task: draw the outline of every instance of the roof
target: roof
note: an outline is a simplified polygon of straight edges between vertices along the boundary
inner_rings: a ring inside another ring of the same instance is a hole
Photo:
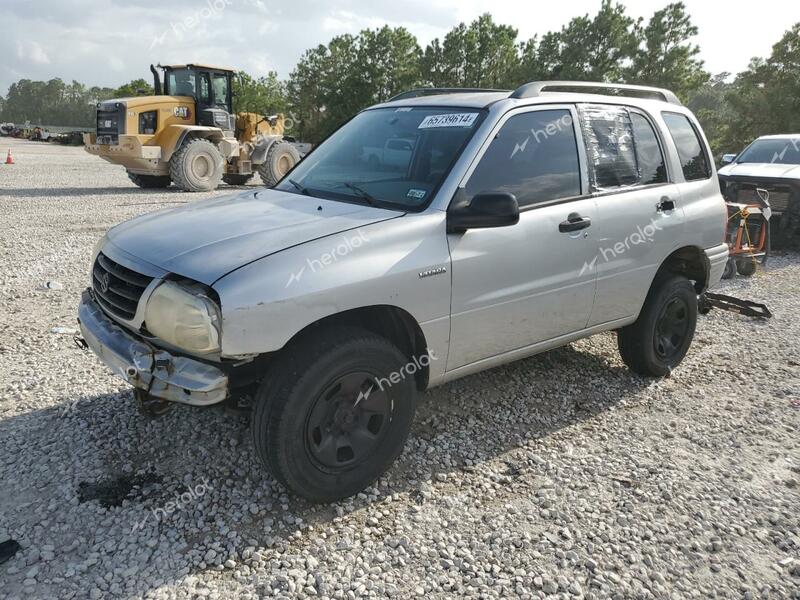
[[[229,71],[236,72],[237,69],[230,67],[215,65],[211,65],[203,63],[187,63],[185,64],[163,65],[158,65],[162,68],[167,69],[179,69],[188,67],[203,68],[211,70],[224,71]]]
[[[561,103],[573,103],[579,101],[612,104],[622,104],[636,106],[651,106],[655,103],[663,109],[682,111],[683,106],[675,95],[668,90],[644,86],[586,82],[556,81],[529,82],[512,91],[465,89],[461,91],[450,88],[433,88],[409,90],[377,106],[430,106],[480,108],[485,108],[498,101],[507,99],[521,105]],[[607,90],[615,93],[603,94],[601,90]]]

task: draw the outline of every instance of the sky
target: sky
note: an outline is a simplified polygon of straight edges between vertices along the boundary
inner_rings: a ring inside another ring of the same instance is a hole
[[[461,22],[468,22],[489,11],[496,22],[517,27],[520,40],[561,28],[574,16],[597,13],[601,0],[565,0],[551,3],[538,0],[405,0],[401,1],[357,0],[141,0],[0,0],[0,14],[3,24],[0,47],[0,94],[5,95],[10,84],[21,78],[44,80],[56,77],[92,85],[115,87],[139,77],[150,80],[149,63],[203,62],[234,67],[258,76],[273,70],[286,79],[306,49],[328,42],[333,36],[385,25],[405,26],[423,46]],[[754,56],[768,56],[772,46],[792,24],[800,22],[800,2],[787,0],[731,1],[683,0],[700,33],[696,39],[707,69],[713,73],[742,71]],[[670,0],[621,0],[631,16],[649,18],[653,12],[665,6]]]

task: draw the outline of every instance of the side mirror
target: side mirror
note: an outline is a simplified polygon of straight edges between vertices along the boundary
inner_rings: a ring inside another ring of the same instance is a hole
[[[735,159],[737,156],[737,154],[724,154],[722,157],[721,162],[723,165],[727,165],[732,163]]]
[[[513,194],[505,192],[483,192],[476,195],[468,202],[464,188],[460,188],[447,211],[447,233],[454,233],[464,232],[469,229],[502,227],[516,224],[519,220],[519,208],[517,200]]]

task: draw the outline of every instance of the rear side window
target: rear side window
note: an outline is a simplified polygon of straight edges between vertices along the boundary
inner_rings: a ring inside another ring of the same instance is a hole
[[[634,141],[633,127],[629,112],[624,107],[596,105],[581,105],[580,110],[589,166],[590,178],[593,191],[602,191],[639,184],[639,176]]]
[[[711,171],[710,164],[703,145],[695,128],[685,115],[676,113],[664,112],[663,117],[677,148],[678,153],[685,179],[691,181],[707,179],[711,177]]]
[[[465,190],[469,198],[483,192],[508,192],[515,195],[520,207],[532,205],[553,200],[581,195],[580,171],[577,144],[573,121],[569,110],[558,109],[529,112],[513,116],[505,123],[491,143],[466,185]]]
[[[631,118],[641,185],[648,185],[668,182],[663,152],[655,132],[651,124],[643,115],[632,112]]]

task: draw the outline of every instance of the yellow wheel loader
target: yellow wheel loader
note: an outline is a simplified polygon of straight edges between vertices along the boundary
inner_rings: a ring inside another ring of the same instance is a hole
[[[112,163],[124,166],[132,182],[143,188],[166,188],[172,183],[184,190],[195,192],[215,189],[222,181],[231,185],[245,185],[258,172],[264,184],[271,187],[300,161],[308,147],[284,136],[284,117],[280,115],[265,117],[249,112],[232,113],[232,69],[199,64],[157,66],[163,70],[163,85],[156,67],[151,65],[155,95],[106,100],[97,104],[96,133],[84,134],[85,150]]]

